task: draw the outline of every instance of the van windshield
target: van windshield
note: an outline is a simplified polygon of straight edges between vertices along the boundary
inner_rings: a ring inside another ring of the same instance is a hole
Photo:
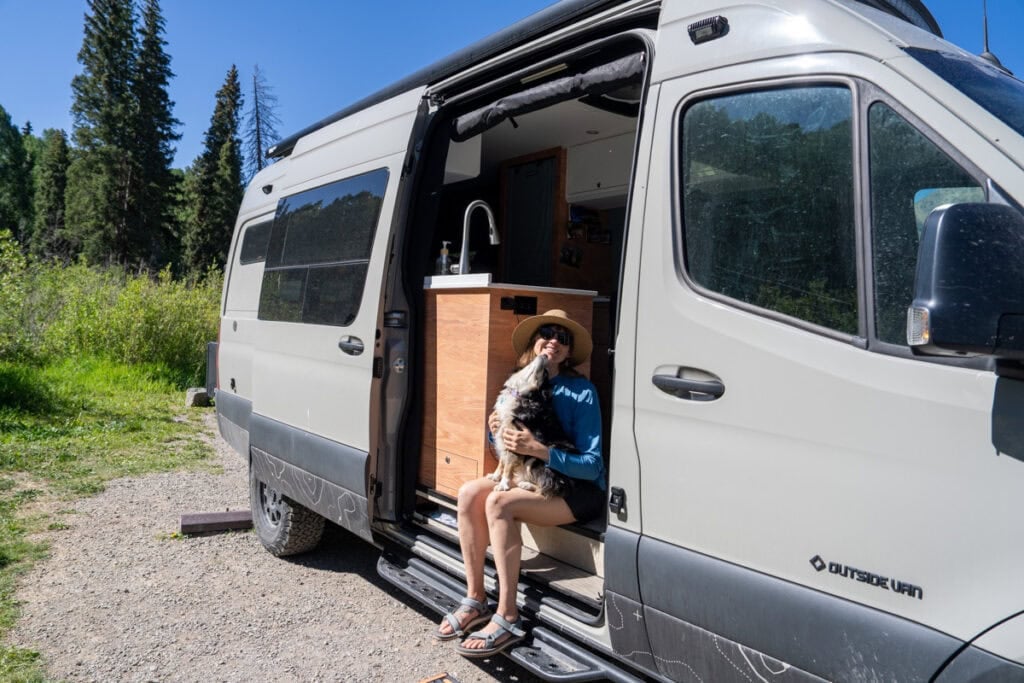
[[[969,97],[1020,134],[1024,136],[1024,83],[982,60],[949,53],[910,47],[905,52]]]

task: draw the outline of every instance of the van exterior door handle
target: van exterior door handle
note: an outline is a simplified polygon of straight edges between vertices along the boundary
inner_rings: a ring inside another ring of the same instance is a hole
[[[657,374],[652,377],[653,384],[658,388],[666,393],[682,399],[700,401],[712,401],[722,396],[725,391],[724,384],[718,380],[705,381],[681,378],[673,375]]]
[[[339,348],[345,353],[354,356],[359,355],[363,352],[364,348],[363,342],[359,338],[352,336],[346,336],[341,339],[338,344]]]

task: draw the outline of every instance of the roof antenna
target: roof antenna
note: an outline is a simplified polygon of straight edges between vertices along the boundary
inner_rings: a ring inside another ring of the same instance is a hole
[[[1012,72],[1007,69],[993,53],[989,51],[988,21],[987,20],[987,0],[983,0],[984,49],[980,57],[1004,72],[1012,75]]]

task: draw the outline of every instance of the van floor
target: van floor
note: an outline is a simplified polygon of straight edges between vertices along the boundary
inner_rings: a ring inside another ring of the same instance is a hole
[[[602,606],[604,581],[601,577],[568,564],[524,545],[522,553],[521,574],[534,581],[545,584],[557,591],[595,610],[599,610]],[[459,542],[457,530],[422,513],[415,513],[414,519],[417,523],[453,544],[457,546]],[[493,556],[489,547],[486,555],[493,563]]]

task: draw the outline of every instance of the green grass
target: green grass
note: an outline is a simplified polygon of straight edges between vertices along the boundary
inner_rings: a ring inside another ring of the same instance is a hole
[[[211,451],[199,436],[203,411],[184,408],[184,393],[175,373],[158,366],[125,365],[106,360],[86,358],[45,365],[0,361],[0,637],[8,632],[18,616],[14,593],[16,578],[47,553],[46,536],[61,532],[69,526],[58,517],[67,513],[69,505],[53,515],[39,512],[32,507],[36,501],[68,500],[102,491],[105,483],[113,478],[202,466]],[[42,681],[37,652],[0,645],[0,681]]]

